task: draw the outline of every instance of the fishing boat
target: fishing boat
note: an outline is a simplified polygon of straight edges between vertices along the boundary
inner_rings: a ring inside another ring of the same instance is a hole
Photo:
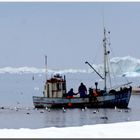
[[[67,95],[66,86],[66,77],[59,74],[57,74],[53,76],[49,79],[46,78],[46,80],[42,97],[34,96],[33,97],[33,103],[36,109],[37,108],[84,108],[84,107],[91,108],[111,108],[115,107],[122,108],[127,108],[130,100],[132,90],[131,83],[132,82],[126,82],[128,83],[122,85],[117,88],[113,88],[109,89],[107,87],[107,76],[109,72],[107,68],[108,68],[107,57],[109,55],[109,51],[107,51],[107,44],[106,29],[104,28],[103,46],[104,50],[104,76],[100,76],[102,75],[88,62],[84,62],[87,64],[97,73],[104,82],[104,87],[102,90],[98,88],[98,84],[99,83],[95,82],[95,88],[91,88],[91,86],[88,90],[88,93],[86,97],[80,97],[77,95],[75,95],[71,98],[70,99]]]

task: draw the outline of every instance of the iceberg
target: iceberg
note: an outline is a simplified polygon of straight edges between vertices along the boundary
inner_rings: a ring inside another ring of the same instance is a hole
[[[130,56],[125,56],[127,57],[115,57],[111,59],[110,63],[111,69],[113,74],[120,76],[121,75],[125,75],[129,77],[133,77],[140,76],[140,59],[134,58]],[[27,67],[29,66],[19,67],[9,67],[11,66],[7,67],[0,68],[0,74],[8,73],[13,74],[27,74],[31,73],[36,74],[40,74],[45,73],[45,68]],[[66,69],[48,69],[48,73],[50,74],[54,74],[58,73],[62,74],[73,73],[90,73],[94,72],[90,69],[79,69],[70,68]],[[103,66],[102,64],[96,65],[97,64],[92,64],[95,69],[100,73],[103,73]]]

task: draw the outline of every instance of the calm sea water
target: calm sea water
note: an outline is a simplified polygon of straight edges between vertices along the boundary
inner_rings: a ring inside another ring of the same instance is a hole
[[[41,74],[11,74],[5,73],[7,74],[0,74],[0,108],[1,106],[0,113],[0,128],[16,128],[14,129],[23,128],[29,128],[33,129],[49,127],[61,127],[76,126],[89,125],[103,123],[113,123],[117,122],[136,121],[140,120],[140,95],[132,95],[130,101],[129,105],[129,109],[99,109],[99,112],[96,112],[96,109],[88,109],[88,108],[84,110],[80,109],[66,109],[65,113],[62,109],[54,109],[49,111],[40,109],[38,110],[34,108],[32,100],[32,96],[42,96],[44,85],[45,75]],[[95,81],[96,81],[97,77],[93,77],[92,74],[66,74],[67,82],[67,90],[73,87],[76,93],[78,87],[81,82],[83,82],[89,87],[93,86]],[[132,86],[133,85],[140,85],[139,81],[139,77],[130,79],[128,80],[133,82]],[[103,83],[98,83],[102,88]],[[32,78],[34,75],[34,81]],[[120,81],[122,80],[117,80]]]

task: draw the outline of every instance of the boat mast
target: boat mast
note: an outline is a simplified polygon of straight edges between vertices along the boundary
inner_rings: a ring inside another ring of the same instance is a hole
[[[106,37],[106,30],[104,26],[104,36],[103,40],[104,54],[104,89],[106,93],[107,87],[106,77],[107,75],[107,56],[106,43],[107,38]]]
[[[46,76],[45,85],[44,97],[49,97],[47,84],[47,56],[45,54],[45,72]]]
[[[45,54],[45,68],[46,78],[46,82],[47,80],[47,56]]]

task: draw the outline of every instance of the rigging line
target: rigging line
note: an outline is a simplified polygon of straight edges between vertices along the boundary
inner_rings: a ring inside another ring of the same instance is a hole
[[[109,43],[109,47],[111,51],[115,58],[115,54],[113,50],[110,46],[110,35],[108,38]],[[119,63],[118,65],[120,69],[121,73],[123,73],[122,69]],[[128,77],[123,76],[124,79],[128,82],[130,81],[126,78]]]
[[[122,69],[119,63],[118,65],[121,72],[122,73],[123,73]],[[126,78],[128,77],[123,76],[124,79],[128,82],[130,81]],[[111,49],[113,56],[114,54],[114,58],[115,56],[113,50],[112,51],[111,47],[109,48]]]
[[[97,52],[101,52],[101,47],[100,46],[104,45],[102,44],[102,40],[97,47],[95,47],[97,48],[93,50],[95,50],[94,53],[93,60],[98,60],[99,56],[98,54],[100,54]],[[102,6],[102,14],[101,12],[102,16],[102,20],[103,30],[104,28],[104,8]],[[98,47],[98,46],[99,46],[100,47]]]
[[[99,55],[99,51],[100,53],[102,49],[100,46],[102,46],[102,41],[101,41],[96,45],[98,46],[94,48],[93,56],[92,56],[95,63],[97,59],[98,61],[100,57]]]
[[[109,46],[111,51],[115,58],[115,54],[113,50],[110,46],[109,44]],[[116,76],[114,72],[115,71],[111,71],[113,72],[113,75],[115,79],[115,83],[117,83],[116,80]],[[119,63],[118,65],[121,72],[122,73],[123,73],[122,69]],[[123,77],[129,84],[129,79],[128,81],[127,77],[123,76]],[[110,45],[110,37],[108,37],[109,43]],[[110,61],[110,63],[111,63],[111,62]],[[112,69],[112,66],[111,67]]]
[[[112,77],[115,79],[113,79],[116,84],[117,84],[117,82],[116,78],[115,73],[111,65],[111,62],[110,64],[110,68],[112,75]]]
[[[98,47],[97,45],[96,49],[93,54],[94,54],[93,59],[96,63],[95,59],[96,60],[98,60],[99,56],[99,53],[97,52],[101,52],[101,47]],[[101,46],[101,43],[98,45]]]
[[[121,87],[124,86],[132,84],[132,82],[130,82],[116,86],[113,87],[113,89],[116,89]]]
[[[115,73],[111,65],[111,62],[109,60],[110,64],[110,69],[114,78],[115,82],[116,84],[117,82],[116,78]],[[109,35],[107,39],[108,41],[108,45],[110,49],[111,50],[112,50],[110,46],[111,44],[110,37]],[[110,36],[110,31],[108,33]]]

